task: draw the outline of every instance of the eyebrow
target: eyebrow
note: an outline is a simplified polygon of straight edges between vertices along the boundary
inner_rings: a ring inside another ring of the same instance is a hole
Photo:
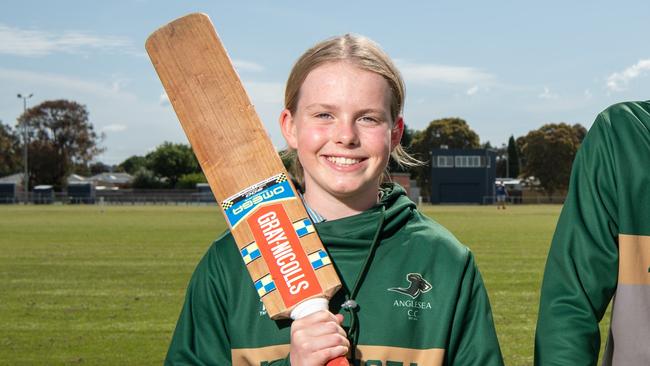
[[[385,115],[389,115],[388,111],[387,111],[383,109],[377,109],[369,108],[367,109],[363,109],[359,111],[359,114],[372,114]]]
[[[339,109],[334,105],[319,103],[314,103],[306,106],[305,107],[306,110],[319,109],[328,109],[330,110],[335,109]]]
[[[320,109],[335,110],[340,109],[335,105],[328,104],[322,103],[314,103],[306,106],[305,107],[306,110]],[[357,114],[370,114],[387,115],[391,114],[389,112],[383,109],[368,108],[357,111]]]

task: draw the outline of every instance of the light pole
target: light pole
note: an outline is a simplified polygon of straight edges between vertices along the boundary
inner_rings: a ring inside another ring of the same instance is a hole
[[[24,203],[28,203],[29,193],[29,181],[28,158],[28,146],[29,140],[27,122],[26,118],[23,122],[23,148],[24,170],[24,175],[23,179],[24,187]],[[19,93],[17,96],[18,98],[23,100],[24,113],[22,114],[24,115],[27,109],[27,100],[33,96],[33,92],[26,96]]]

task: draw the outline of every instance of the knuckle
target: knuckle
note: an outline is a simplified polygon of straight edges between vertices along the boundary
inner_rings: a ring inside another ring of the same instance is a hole
[[[303,337],[304,333],[305,333],[304,329],[300,328],[293,328],[292,326],[291,333],[291,337],[294,338],[299,338]]]
[[[339,329],[341,327],[337,324],[333,322],[328,322],[325,329],[330,333],[339,333]]]

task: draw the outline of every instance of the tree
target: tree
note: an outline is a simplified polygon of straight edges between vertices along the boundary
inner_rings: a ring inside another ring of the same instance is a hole
[[[30,187],[34,187],[34,183],[39,184],[53,184],[59,190],[63,185],[63,181],[68,175],[62,175],[58,169],[54,169],[52,168],[61,166],[60,158],[57,153],[56,149],[53,144],[52,144],[47,141],[36,140],[31,142],[29,146],[29,161]]]
[[[29,142],[28,151],[30,158],[30,181],[34,183],[46,183],[54,185],[56,189],[61,189],[65,184],[65,180],[75,165],[85,165],[104,150],[98,146],[104,135],[97,134],[89,120],[89,115],[86,107],[73,101],[63,100],[54,100],[44,102],[29,109],[18,118],[19,124],[26,123],[29,127]]]
[[[527,162],[526,157],[523,153],[523,147],[525,144],[525,136],[521,136],[516,138],[515,143],[516,141],[516,146],[519,153],[519,172],[520,174],[526,171],[526,164]]]
[[[502,146],[497,148],[492,148],[495,152],[496,158],[496,177],[507,177],[508,175],[507,159],[508,157],[506,144],[502,144]]]
[[[100,174],[106,172],[111,172],[113,167],[109,165],[102,162],[94,162],[89,165],[89,171],[91,175],[95,175]]]
[[[169,142],[164,142],[153,151],[146,156],[147,166],[161,181],[166,181],[170,188],[174,188],[181,176],[188,174],[201,172],[198,162],[191,148],[185,144],[176,144]]]
[[[134,175],[142,168],[145,168],[147,165],[147,159],[142,156],[133,155],[122,162],[118,165],[118,169],[119,169],[129,174]]]
[[[0,122],[0,177],[1,177],[19,172],[22,166],[21,147],[21,143],[17,133],[9,125],[5,125]]]
[[[578,139],[579,143],[583,143],[582,142],[586,136],[588,131],[585,127],[579,124],[574,124],[572,127],[576,136]]]
[[[469,126],[465,120],[458,118],[445,118],[431,121],[426,129],[415,132],[411,145],[411,150],[417,159],[427,163],[423,165],[413,169],[413,173],[421,190],[423,196],[430,196],[430,184],[431,168],[430,153],[433,148],[439,148],[442,146],[452,149],[459,149],[480,148],[479,137]]]
[[[134,173],[134,179],[133,177],[132,187],[138,189],[154,189],[165,188],[165,184],[150,170],[142,166],[139,170]]]
[[[194,173],[186,174],[180,177],[176,185],[176,188],[181,189],[195,189],[198,183],[207,183],[207,179],[202,172],[197,172],[199,173]]]
[[[481,148],[484,149],[494,149],[494,147],[492,146],[490,141],[486,141],[485,143],[481,144]]]
[[[539,179],[541,185],[545,190],[549,198],[555,192],[568,186],[572,164],[580,142],[575,130],[569,125],[565,123],[547,124],[536,130],[530,131],[524,138],[524,143],[522,152],[526,159],[526,163],[525,174],[534,176]]]
[[[508,142],[507,152],[508,160],[508,168],[507,172],[508,174],[508,178],[515,178],[519,176],[519,157],[520,153],[513,135],[511,135]]]

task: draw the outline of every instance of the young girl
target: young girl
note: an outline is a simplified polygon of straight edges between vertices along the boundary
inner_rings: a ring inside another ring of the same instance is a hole
[[[266,314],[230,234],[226,233],[215,242],[197,267],[189,286],[186,299],[165,364],[236,365],[323,365],[330,359],[344,355],[360,365],[503,365],[487,295],[471,252],[441,226],[420,213],[397,184],[381,185],[391,155],[398,163],[409,164],[415,162],[399,146],[404,127],[401,115],[404,99],[404,86],[398,71],[385,53],[372,41],[360,36],[345,35],[320,42],[301,56],[289,76],[285,94],[285,109],[280,116],[281,129],[289,147],[296,155],[294,178],[301,182],[304,189],[303,199],[344,285],[330,303],[330,311],[321,311],[295,321],[273,321]]]

